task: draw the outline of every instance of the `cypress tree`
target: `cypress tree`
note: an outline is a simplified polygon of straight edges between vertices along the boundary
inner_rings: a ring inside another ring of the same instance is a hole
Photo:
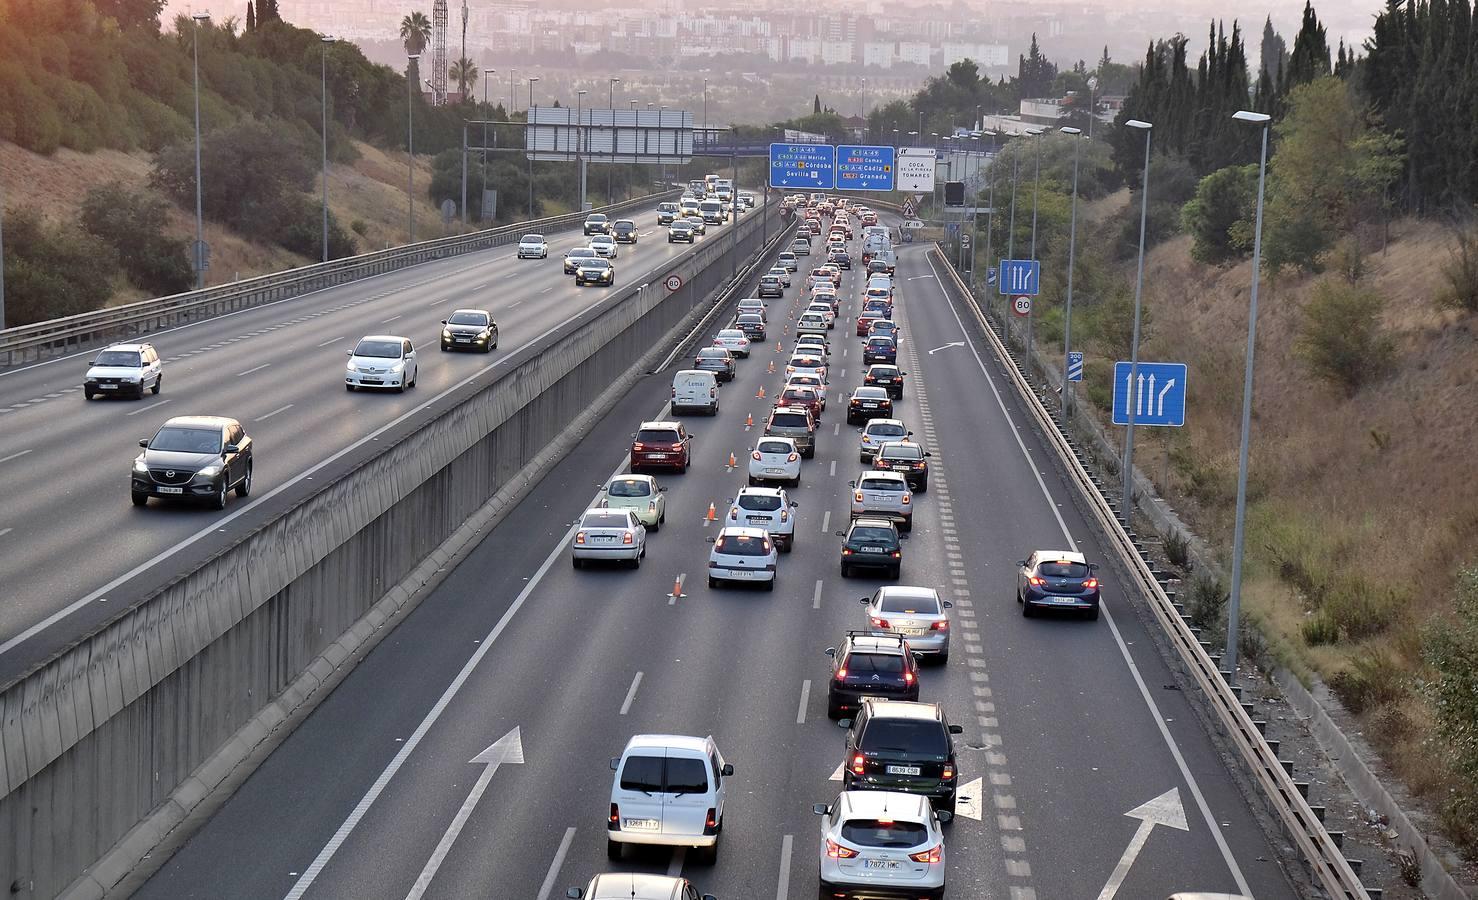
[[[1326,28],[1320,23],[1310,1],[1306,0],[1300,29],[1294,40],[1293,48],[1279,84],[1281,94],[1286,94],[1292,88],[1330,74],[1331,68]]]
[[[820,114],[822,111],[821,103],[819,99],[819,93],[815,95],[813,103],[813,114]]]
[[[248,0],[247,4],[246,21],[246,30],[248,34],[256,31],[257,22],[253,0]]]
[[[1285,40],[1273,29],[1270,16],[1268,16],[1263,30],[1260,49],[1260,68],[1268,72],[1274,84],[1279,79],[1288,56]]]

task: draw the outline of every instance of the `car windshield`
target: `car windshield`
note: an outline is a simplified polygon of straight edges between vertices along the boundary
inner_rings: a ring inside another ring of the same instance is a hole
[[[1074,562],[1047,562],[1038,565],[1038,571],[1041,576],[1063,578],[1085,578],[1088,574],[1088,570],[1086,565]]]
[[[882,455],[886,458],[916,460],[923,458],[923,452],[921,448],[917,446],[909,446],[905,445],[884,448]]]
[[[934,596],[891,596],[885,594],[880,604],[881,612],[895,614],[900,613],[930,615],[936,615],[940,613],[939,601]]]
[[[666,761],[666,791],[673,793],[702,793],[708,790],[707,769],[703,760],[678,757],[668,757]]]
[[[803,413],[787,413],[777,412],[771,416],[771,427],[788,428],[806,428],[808,424],[806,415]]]
[[[901,425],[889,423],[890,424],[875,424],[868,427],[867,432],[870,436],[879,437],[902,436],[906,434],[906,429]]]
[[[762,453],[782,453],[787,454],[791,452],[791,447],[787,443],[779,441],[763,441],[758,444],[757,450]]]
[[[218,453],[222,451],[221,433],[219,429],[195,428],[167,426],[159,431],[148,445],[150,450],[198,453]]]
[[[910,848],[925,843],[928,837],[928,830],[923,824],[915,822],[882,821],[873,819],[853,819],[842,823],[841,835],[844,840],[861,846],[881,848]]]
[[[710,360],[716,359],[721,361],[727,359],[729,353],[723,348],[705,348],[699,351],[698,356],[699,359]]]
[[[360,357],[385,358],[400,358],[402,354],[402,343],[398,341],[372,340],[362,340],[355,348],[354,355]]]
[[[634,755],[627,758],[622,769],[620,785],[623,790],[643,791],[649,793],[660,793],[663,789],[663,769],[665,758],[656,756],[638,756]]]
[[[626,528],[629,524],[629,520],[625,514],[598,512],[587,513],[580,526],[586,528]]]
[[[485,313],[472,313],[464,312],[462,313],[454,313],[448,320],[448,324],[461,325],[465,325],[486,326],[489,322],[489,316]]]
[[[619,479],[611,482],[607,489],[607,494],[612,497],[646,497],[651,495],[651,486],[647,481],[640,479]]]
[[[849,673],[860,675],[883,674],[901,674],[904,670],[903,657],[899,654],[854,652],[848,655],[846,662],[846,667]]]
[[[900,479],[866,478],[858,482],[858,489],[877,492],[902,492],[906,489],[904,482]]]
[[[618,231],[625,232],[635,230],[635,224],[629,221],[619,221],[615,223],[614,228]]]
[[[543,236],[539,234],[525,234],[520,240],[525,243],[542,243],[544,240]]]
[[[779,510],[782,505],[782,499],[777,495],[762,495],[744,494],[738,498],[737,506],[746,510],[763,511],[772,511]]]
[[[732,534],[721,536],[716,542],[715,547],[716,551],[722,554],[745,556],[763,556],[768,554],[768,542],[763,538],[755,536]]]
[[[142,367],[141,354],[136,351],[102,351],[94,361],[93,365],[101,367]]]
[[[637,437],[637,442],[666,443],[675,443],[679,440],[677,432],[669,429],[643,429],[638,432]]]
[[[896,749],[912,753],[939,756],[948,756],[949,748],[945,731],[940,721],[925,720],[873,718],[868,724],[860,743],[860,749]]]
[[[726,329],[719,331],[717,337],[722,340],[747,341],[741,330],[734,329]]]
[[[567,258],[581,258],[594,257],[595,253],[591,248],[578,248],[572,249],[566,253]]]
[[[611,267],[610,261],[602,259],[591,259],[583,262],[581,267],[588,269],[606,269]]]
[[[889,545],[894,542],[893,530],[887,528],[872,526],[858,526],[851,531],[851,538],[854,542],[871,543],[877,543]]]
[[[595,223],[596,222],[605,222],[607,218],[604,214],[592,214],[587,217],[587,222]]]

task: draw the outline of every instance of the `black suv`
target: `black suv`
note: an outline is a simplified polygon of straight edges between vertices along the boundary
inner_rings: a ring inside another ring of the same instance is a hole
[[[608,218],[605,214],[593,213],[588,215],[583,224],[583,235],[588,236],[599,234],[608,234],[610,229],[610,224]]]
[[[963,732],[961,726],[948,723],[939,704],[872,698],[864,698],[849,728],[843,775],[843,790],[891,790],[927,796],[934,808],[953,812],[958,776],[952,736]]]
[[[901,571],[901,540],[899,532],[893,522],[887,519],[871,517],[862,517],[852,521],[848,529],[835,532],[844,539],[841,551],[841,577],[849,577],[856,568],[884,568],[892,579],[900,578]]]
[[[205,499],[217,510],[226,506],[228,492],[234,488],[238,497],[247,498],[252,487],[253,442],[236,419],[212,416],[183,416],[168,419],[153,437],[138,441],[143,451],[135,460],[131,477],[131,495],[134,506],[145,506],[150,497],[183,499],[192,498]]]
[[[874,635],[864,631],[848,631],[841,648],[827,648],[826,655],[832,659],[832,672],[829,680],[827,710],[829,719],[841,719],[844,712],[858,710],[864,697],[880,697],[890,699],[917,701],[919,696],[917,659],[901,635]]]

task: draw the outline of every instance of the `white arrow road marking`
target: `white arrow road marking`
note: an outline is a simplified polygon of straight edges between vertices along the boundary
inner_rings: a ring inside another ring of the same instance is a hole
[[[1164,417],[1164,410],[1165,398],[1175,385],[1176,380],[1172,378],[1167,380],[1158,395],[1156,416]]]
[[[499,767],[504,764],[523,764],[524,756],[519,727],[515,727],[471,760],[468,764],[480,764],[486,767],[445,832],[407,896],[406,900],[418,900],[422,897]]]
[[[962,347],[966,344],[962,341],[958,341],[956,342],[951,342],[939,347],[934,348],[928,351],[928,355],[932,355],[941,350],[948,349],[954,347]]]
[[[982,818],[982,800],[984,792],[983,778],[978,777],[958,788],[955,810],[956,817],[966,817],[979,822]]]
[[[1126,813],[1128,817],[1139,818],[1141,822],[1109,879],[1098,896],[1098,900],[1111,900],[1117,893],[1154,827],[1158,825],[1189,831],[1187,820],[1179,795],[1178,788],[1174,788]]]
[[[841,782],[843,779],[843,764],[838,764],[836,768],[829,777],[828,781]]]

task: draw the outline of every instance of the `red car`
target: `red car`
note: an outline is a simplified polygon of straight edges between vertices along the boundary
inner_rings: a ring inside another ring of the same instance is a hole
[[[872,323],[883,318],[882,312],[875,310],[866,310],[857,318],[856,335],[865,337],[868,336],[870,329]]]
[[[785,389],[777,401],[776,406],[781,407],[790,406],[803,407],[808,409],[814,419],[819,422],[822,414],[823,404],[819,395],[813,388],[797,386]]]
[[[685,472],[690,464],[691,438],[681,421],[650,421],[643,422],[633,440],[630,453],[631,459],[630,468],[633,473],[652,468],[669,468],[679,472]]]

